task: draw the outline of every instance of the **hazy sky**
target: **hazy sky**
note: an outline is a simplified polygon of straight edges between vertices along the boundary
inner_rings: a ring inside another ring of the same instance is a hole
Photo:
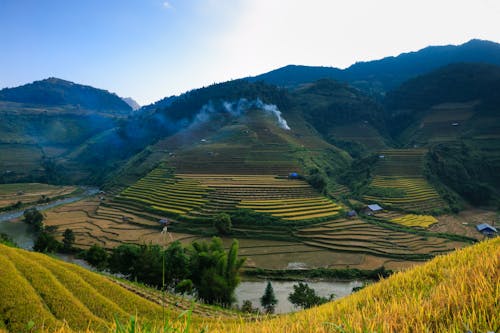
[[[147,104],[168,96],[213,83],[262,73],[289,64],[318,65],[344,68],[357,61],[371,60],[419,49],[429,45],[460,44],[474,38],[487,39],[500,43],[500,0],[494,0],[302,0],[34,0],[0,0],[0,88],[15,86],[52,76],[109,90],[124,97],[131,96],[141,104]]]

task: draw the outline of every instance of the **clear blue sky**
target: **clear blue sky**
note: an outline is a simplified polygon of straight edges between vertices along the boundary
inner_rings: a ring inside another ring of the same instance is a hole
[[[168,96],[213,83],[265,72],[289,64],[333,66],[343,68],[357,61],[370,60],[419,49],[429,45],[460,44],[475,37],[500,42],[500,0],[459,1],[441,0],[404,1],[398,0],[307,0],[31,0],[0,0],[0,88],[15,86],[52,76],[109,90],[125,97],[131,96],[141,104],[147,104]]]

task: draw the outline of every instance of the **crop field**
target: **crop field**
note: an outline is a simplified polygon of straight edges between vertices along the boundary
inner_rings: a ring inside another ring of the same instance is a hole
[[[387,146],[378,130],[369,124],[361,122],[359,123],[333,127],[330,132],[330,135],[334,137],[340,137],[344,141],[351,141],[359,143],[363,145],[368,149],[372,151],[380,150],[387,148]]]
[[[2,268],[0,279],[0,320],[7,325],[7,329],[12,332],[24,331],[28,322],[33,321],[34,331],[47,330],[51,331],[65,324],[73,330],[78,331],[93,330],[100,331],[107,330],[116,317],[126,323],[131,314],[150,322],[161,321],[163,310],[162,305],[165,298],[165,314],[168,319],[174,319],[184,310],[193,307],[193,321],[199,323],[202,319],[207,322],[212,321],[207,317],[235,317],[234,313],[220,309],[191,302],[180,297],[168,294],[164,298],[157,292],[116,281],[89,271],[78,266],[54,259],[45,255],[7,247],[0,244],[0,264]]]
[[[423,118],[421,125],[416,131],[415,129],[414,138],[418,143],[439,142],[443,142],[457,140],[470,123],[469,119],[474,115],[474,108],[477,104],[477,102],[472,102],[470,103],[447,103],[434,106],[430,114]]]
[[[229,311],[194,303],[190,305],[188,300],[168,294],[164,298],[156,291],[114,280],[41,254],[0,246],[0,264],[2,268],[0,276],[0,319],[9,331],[24,331],[28,321],[34,322],[34,331],[52,331],[56,329],[60,332],[81,331],[118,331],[114,321],[115,315],[125,324],[130,315],[137,316],[138,325],[148,322],[155,327],[161,324],[163,298],[166,304],[165,313],[170,325],[182,332],[187,326],[185,318],[177,319],[182,310],[192,307],[193,311],[189,331],[197,332],[203,329],[213,332],[363,332],[463,332],[464,328],[473,332],[495,331],[500,324],[498,315],[500,239],[495,238],[435,259],[406,271],[397,273],[350,296],[307,310],[280,316],[240,317]],[[123,329],[136,332],[140,328],[130,326]]]
[[[0,174],[5,174],[6,176],[16,177],[23,177],[27,175],[39,175],[43,170],[41,165],[42,159],[42,152],[37,145],[21,144],[4,144],[0,143]]]
[[[243,332],[247,333],[296,332],[432,332],[440,333],[451,332],[457,333],[466,331],[477,332],[496,331],[500,324],[498,303],[500,278],[500,239],[498,238],[466,248],[445,256],[441,256],[425,264],[404,272],[397,273],[382,281],[371,285],[358,292],[339,300],[308,310],[251,323],[234,323],[228,322],[220,328],[209,329],[213,332]]]
[[[375,167],[375,174],[379,176],[396,176],[407,177],[422,176],[423,172],[423,166],[424,156],[428,151],[424,149],[392,149],[390,150],[384,150],[379,152],[379,159]]]
[[[192,218],[209,218],[220,211],[229,211],[239,208],[246,208],[261,212],[266,212],[274,216],[289,220],[304,220],[318,218],[330,217],[338,214],[341,206],[322,196],[303,180],[293,180],[272,175],[201,174],[173,174],[161,167],[154,170],[135,184],[121,192],[113,201],[113,205],[120,204],[124,207],[128,204],[137,206],[135,210],[140,210],[141,206],[154,210],[159,214]]]
[[[395,231],[357,219],[340,219],[318,224],[313,227],[300,229],[295,235],[301,239],[304,244],[340,252],[361,253],[389,258],[414,260],[427,259],[433,256],[451,251],[466,245],[465,243],[451,241],[445,238],[433,237],[424,237],[417,234],[401,231]]]
[[[374,170],[374,176],[368,188],[368,193],[363,196],[364,201],[372,203],[378,203],[387,208],[394,207],[413,212],[427,212],[448,207],[446,203],[428,181],[423,177],[425,149],[394,149],[381,151]]]
[[[433,187],[429,184],[425,178],[421,177],[411,177],[385,176],[375,176],[370,185],[374,189],[378,188],[383,189],[387,188],[400,190],[403,194],[399,197],[394,197],[366,195],[364,197],[364,201],[375,202],[382,205],[386,204],[410,211],[421,211],[426,212],[443,208],[447,206],[446,202],[442,199]]]
[[[404,216],[391,219],[390,222],[391,222],[407,226],[416,227],[427,228],[433,224],[437,223],[438,221],[435,217],[428,215],[421,215],[409,214]]]
[[[15,183],[13,184],[0,184],[0,208],[20,202],[25,204],[34,203],[41,199],[58,197],[70,194],[76,190],[77,188],[73,186],[55,186],[46,184],[34,183]]]
[[[107,248],[111,248],[126,243],[142,244],[151,242],[159,244],[176,240],[179,240],[184,243],[189,243],[199,238],[198,236],[176,233],[170,233],[171,237],[166,238],[160,235],[160,226],[156,221],[152,221],[125,210],[100,205],[98,200],[90,198],[85,200],[54,208],[48,211],[44,212],[45,217],[44,224],[57,227],[56,237],[62,239],[63,231],[68,228],[73,230],[75,234],[75,245],[81,248],[87,248],[94,244],[97,244]]]

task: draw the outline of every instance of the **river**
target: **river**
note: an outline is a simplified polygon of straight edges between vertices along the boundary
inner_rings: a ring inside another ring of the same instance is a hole
[[[315,290],[318,295],[328,298],[332,293],[336,295],[335,299],[346,296],[352,293],[352,288],[364,285],[361,281],[354,280],[356,281],[307,281],[308,286]],[[235,291],[238,305],[241,306],[244,300],[250,300],[252,303],[254,308],[258,307],[262,310],[260,303],[260,298],[263,294],[267,285],[267,281],[242,281],[238,286]],[[289,294],[293,292],[293,285],[298,283],[298,281],[271,281],[271,282],[276,298],[278,302],[275,309],[275,313],[286,313],[299,310],[287,300]]]
[[[21,248],[28,250],[32,250],[33,248],[35,235],[26,223],[16,220],[23,215],[24,211],[29,207],[26,207],[25,209],[0,213],[0,233],[5,233]],[[76,196],[69,197],[44,204],[35,205],[30,207],[29,208],[35,208],[41,211],[62,205],[78,201],[98,193],[99,189],[92,187],[84,187],[84,193]],[[62,254],[57,254],[56,256],[65,261],[77,264],[86,268],[92,268],[84,260],[78,259],[72,255]]]

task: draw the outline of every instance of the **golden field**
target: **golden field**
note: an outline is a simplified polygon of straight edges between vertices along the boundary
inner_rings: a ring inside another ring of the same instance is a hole
[[[200,305],[195,306],[190,324],[189,332],[200,332],[204,327],[209,332],[437,332],[476,332],[497,331],[500,325],[500,238],[496,238],[436,258],[423,265],[395,274],[352,295],[316,308],[291,314],[272,317],[263,316],[249,320],[245,317],[236,317],[231,312],[214,310],[207,311]],[[35,322],[35,330],[64,332],[72,330],[91,331],[118,331],[111,318],[116,314],[126,322],[127,315],[136,315],[140,324],[153,323],[135,331],[147,332],[158,331],[162,313],[161,306],[130,291],[108,278],[46,256],[10,248],[0,245],[0,306],[0,323],[7,323],[7,329],[17,332],[24,329],[29,321]],[[171,324],[180,329],[186,327],[186,315],[177,320],[180,310],[169,304],[166,312]]]

